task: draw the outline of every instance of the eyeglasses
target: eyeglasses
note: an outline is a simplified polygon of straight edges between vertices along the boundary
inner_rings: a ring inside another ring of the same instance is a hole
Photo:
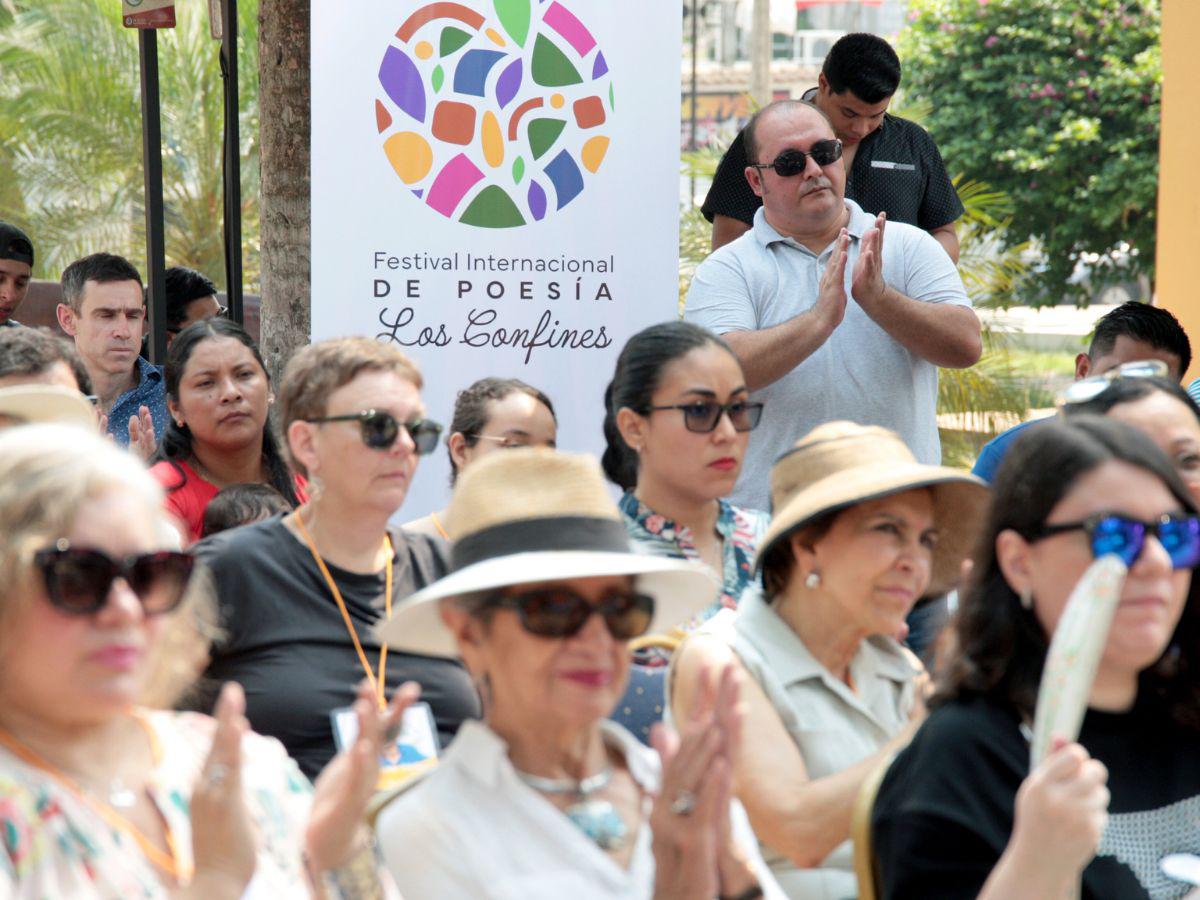
[[[1117,380],[1127,378],[1167,377],[1169,370],[1167,364],[1160,360],[1142,360],[1123,364],[1102,374],[1085,378],[1069,385],[1056,399],[1056,406],[1060,409],[1071,405],[1085,403],[1095,398]]]
[[[1179,516],[1165,515],[1151,523],[1111,513],[1101,513],[1079,522],[1045,525],[1031,535],[1031,539],[1036,540],[1075,530],[1084,530],[1088,536],[1094,558],[1115,553],[1127,566],[1132,566],[1142,553],[1147,535],[1153,534],[1167,552],[1174,569],[1193,568],[1200,560],[1200,518],[1193,516]]]
[[[760,171],[765,168],[771,168],[781,177],[791,177],[799,174],[807,168],[807,158],[811,157],[819,166],[824,167],[832,164],[842,157],[843,148],[840,140],[834,139],[816,141],[807,153],[796,149],[786,149],[780,153],[772,163],[758,164],[749,164],[754,168]]]
[[[693,403],[657,406],[651,406],[650,411],[669,410],[682,410],[684,414],[684,423],[687,430],[697,433],[709,433],[715,430],[723,414],[728,414],[731,423],[737,432],[748,432],[756,428],[760,421],[764,406],[763,402],[749,402],[739,400],[720,405],[714,401],[698,401]]]
[[[549,588],[529,591],[518,595],[495,594],[485,601],[484,607],[515,609],[524,629],[534,635],[551,638],[568,638],[578,633],[594,613],[601,615],[610,634],[616,641],[627,641],[644,634],[649,628],[655,610],[655,599],[650,595],[634,592],[609,595],[595,604],[568,588]]]
[[[433,420],[421,418],[401,423],[391,414],[371,409],[357,413],[306,419],[302,421],[318,424],[346,421],[356,421],[360,423],[362,442],[371,449],[388,450],[394,445],[402,428],[410,435],[418,455],[426,455],[432,452],[437,446],[442,426]]]
[[[72,615],[88,615],[99,611],[106,605],[113,583],[118,578],[123,578],[140,601],[146,615],[166,614],[177,608],[182,601],[194,564],[194,558],[188,553],[165,551],[129,556],[117,561],[100,550],[71,547],[67,541],[61,539],[54,547],[41,550],[34,554],[34,561],[44,580],[48,598],[55,608]]]

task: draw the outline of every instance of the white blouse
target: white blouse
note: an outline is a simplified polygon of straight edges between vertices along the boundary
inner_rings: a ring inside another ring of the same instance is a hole
[[[431,775],[383,809],[376,822],[378,844],[388,867],[406,900],[477,900],[484,897],[498,900],[651,898],[654,892],[655,865],[647,816],[636,830],[629,869],[622,868],[541,794],[521,781],[510,761],[504,741],[481,722],[467,720]],[[606,721],[600,723],[606,743],[620,752],[634,781],[647,793],[656,793],[660,782],[659,757],[617,724]],[[734,832],[748,859],[754,861],[767,897],[782,897],[761,861],[745,815],[739,805],[734,813]]]

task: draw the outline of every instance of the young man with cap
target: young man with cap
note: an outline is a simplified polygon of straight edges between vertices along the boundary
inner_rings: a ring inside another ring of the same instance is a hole
[[[57,308],[58,325],[73,339],[93,384],[100,412],[106,417],[105,429],[119,445],[128,445],[146,460],[152,455],[167,420],[165,386],[162,367],[153,366],[139,356],[146,318],[142,283],[138,271],[123,257],[99,252],[71,263],[62,275],[63,301]]]
[[[0,222],[0,327],[12,327],[20,325],[13,317],[25,296],[31,278],[34,255],[32,243],[22,230],[6,222]]]
[[[964,210],[934,141],[921,126],[886,112],[901,79],[900,60],[884,39],[868,33],[846,34],[833,45],[824,62],[817,86],[805,92],[801,98],[815,104],[829,119],[843,147],[843,159],[847,174],[846,196],[872,215],[886,211],[889,221],[908,223],[930,232],[957,264],[959,249],[955,223]],[[744,131],[737,135],[721,162],[701,211],[713,225],[713,250],[749,231],[761,201],[747,182],[746,168],[756,163],[771,164],[774,160],[748,159]]]

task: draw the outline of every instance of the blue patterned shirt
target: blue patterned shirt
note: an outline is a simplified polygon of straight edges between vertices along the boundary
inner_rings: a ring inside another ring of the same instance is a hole
[[[691,624],[695,625],[713,616],[723,608],[736,608],[745,588],[757,581],[753,576],[753,564],[758,545],[770,522],[769,513],[735,506],[720,498],[716,529],[723,539],[723,571],[717,573],[723,584],[719,600],[701,612]],[[639,552],[665,557],[701,561],[691,530],[656,513],[636,498],[632,492],[626,492],[620,500],[620,509],[632,543]]]
[[[139,355],[136,362],[138,380],[135,386],[118,397],[108,414],[108,432],[120,446],[129,446],[128,424],[131,417],[137,415],[141,406],[147,406],[153,418],[155,439],[160,440],[166,424],[168,413],[166,403],[165,383],[162,367],[152,365]]]

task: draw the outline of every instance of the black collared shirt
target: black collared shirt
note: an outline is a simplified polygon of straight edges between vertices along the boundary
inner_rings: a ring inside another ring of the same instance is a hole
[[[885,113],[882,124],[860,143],[847,179],[845,195],[872,215],[886,210],[889,220],[904,222],[931,231],[959,219],[964,210],[935,143],[925,130],[911,121]],[[716,214],[725,215],[750,225],[762,201],[751,189],[744,173],[747,163],[743,133],[739,132],[720,163],[702,208],[702,213],[710,223]]]

